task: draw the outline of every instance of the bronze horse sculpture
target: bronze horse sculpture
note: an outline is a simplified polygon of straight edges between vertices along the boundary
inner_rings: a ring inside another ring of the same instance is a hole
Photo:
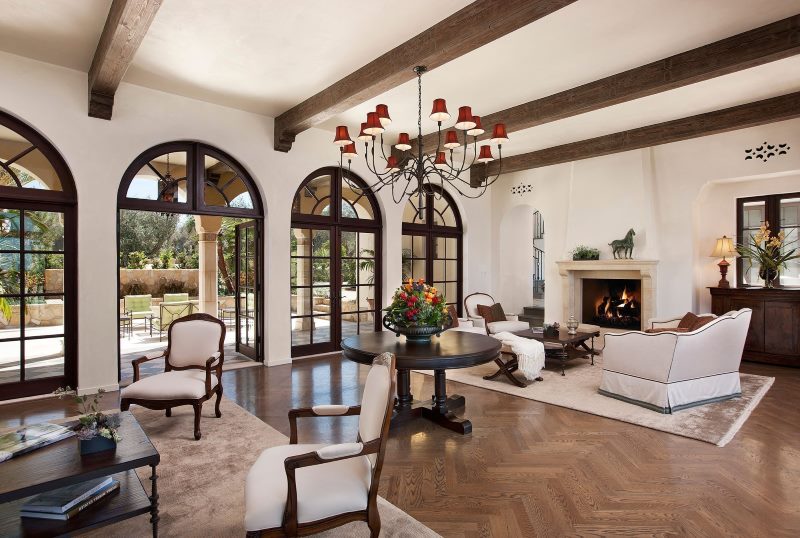
[[[631,259],[633,251],[634,243],[633,238],[636,232],[631,228],[627,233],[624,239],[615,240],[608,244],[611,246],[614,259]]]

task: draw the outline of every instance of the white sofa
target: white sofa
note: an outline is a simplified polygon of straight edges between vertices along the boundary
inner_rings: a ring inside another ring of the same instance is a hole
[[[741,395],[739,367],[752,312],[749,307],[717,317],[695,331],[646,333],[639,331],[606,334],[603,355],[603,374],[599,393],[665,413],[707,403],[732,398]],[[664,328],[677,326],[678,320],[654,320],[651,326]]]
[[[512,332],[525,330],[530,328],[529,323],[518,320],[518,315],[512,314],[506,314],[506,320],[491,322],[487,324],[482,316],[478,312],[477,305],[483,305],[490,306],[495,304],[495,300],[489,295],[484,293],[474,293],[467,296],[464,300],[465,313],[472,322],[475,327],[481,328],[488,334],[493,334],[501,332]]]

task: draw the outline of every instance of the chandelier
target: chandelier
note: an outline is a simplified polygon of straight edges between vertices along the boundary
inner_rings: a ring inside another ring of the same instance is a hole
[[[390,185],[394,203],[400,203],[404,197],[416,195],[419,199],[419,212],[423,207],[423,197],[425,193],[439,194],[440,190],[431,187],[449,185],[461,195],[470,198],[479,198],[502,174],[502,145],[508,138],[505,125],[501,123],[494,125],[492,137],[489,144],[483,144],[478,150],[478,137],[485,132],[481,125],[481,118],[472,114],[471,106],[460,106],[454,128],[446,131],[444,141],[442,139],[442,123],[451,117],[447,110],[445,98],[434,99],[430,119],[437,122],[438,134],[437,145],[433,153],[426,152],[423,146],[422,123],[422,75],[428,70],[424,65],[413,68],[418,80],[418,119],[417,146],[413,152],[409,133],[399,133],[394,153],[390,146],[388,157],[384,145],[384,131],[392,121],[386,104],[379,104],[374,112],[368,112],[366,122],[361,123],[358,140],[364,142],[364,155],[367,167],[377,180],[366,189],[375,193]],[[347,126],[337,126],[334,142],[339,148],[339,166],[342,171],[346,167],[349,173],[352,161],[358,157],[355,142],[350,138]],[[488,163],[495,160],[491,145],[497,145],[497,159],[499,164],[496,175],[488,177]],[[462,179],[461,175],[478,169],[480,182],[473,185],[469,180]],[[346,174],[342,174],[352,190],[366,190],[351,183]]]

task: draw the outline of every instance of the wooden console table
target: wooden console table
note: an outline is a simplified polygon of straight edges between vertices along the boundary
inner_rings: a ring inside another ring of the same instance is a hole
[[[753,312],[743,355],[744,360],[800,367],[800,289],[786,288],[721,288],[710,288],[712,299],[712,313],[720,315],[732,310],[751,308]]]

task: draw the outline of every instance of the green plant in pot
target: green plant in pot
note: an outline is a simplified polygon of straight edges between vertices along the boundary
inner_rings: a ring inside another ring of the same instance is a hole
[[[774,236],[769,228],[769,222],[765,221],[760,227],[759,231],[750,237],[750,244],[737,244],[736,249],[740,256],[747,260],[749,264],[748,269],[757,263],[759,267],[759,276],[765,283],[765,288],[772,288],[777,280],[781,269],[786,267],[787,262],[794,259],[800,258],[800,254],[796,254],[797,248],[788,248],[797,242],[786,243],[783,230]]]
[[[599,260],[600,253],[598,249],[589,247],[584,245],[580,245],[575,247],[571,253],[573,261],[592,260]]]
[[[78,420],[78,424],[73,428],[80,442],[80,449],[81,455],[85,455],[108,451],[115,450],[117,445],[122,439],[118,431],[120,424],[120,418],[118,414],[108,415],[99,410],[105,390],[101,389],[96,394],[79,396],[75,390],[68,386],[57,390],[53,392],[61,398],[72,396],[79,407],[81,414]]]
[[[403,334],[410,342],[430,342],[431,337],[439,334],[451,326],[452,322],[449,314],[444,296],[434,287],[427,284],[420,278],[417,282],[410,279],[405,284],[396,290],[391,303],[384,311],[383,326],[397,335]]]

